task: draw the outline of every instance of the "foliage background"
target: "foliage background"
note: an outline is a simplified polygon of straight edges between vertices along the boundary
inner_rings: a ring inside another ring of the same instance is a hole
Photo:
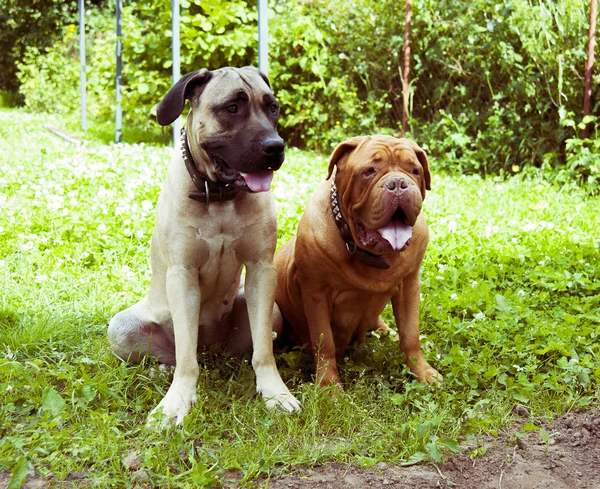
[[[595,125],[590,140],[578,142],[588,25],[588,0],[531,1],[519,0],[457,2],[430,0],[413,0],[410,135],[435,157],[435,167],[456,173],[511,174],[531,166],[563,182],[574,178],[594,192],[598,190],[600,144],[595,116],[585,119]],[[400,75],[404,22],[403,6],[392,0],[374,1],[272,0],[270,16],[270,75],[282,108],[281,128],[284,136],[292,145],[328,153],[337,142],[355,134],[399,132],[402,104]],[[149,138],[164,134],[153,121],[153,107],[171,85],[170,8],[168,1],[126,5],[123,12],[124,52],[123,103],[125,122],[147,133]],[[181,36],[182,72],[231,65],[257,64],[257,16],[255,3],[239,0],[181,1]],[[56,2],[44,7],[55,24],[41,39],[33,38],[26,49],[22,39],[14,43],[13,54],[26,105],[35,110],[74,112],[77,105],[77,41],[72,11],[66,11]],[[114,105],[114,0],[90,6],[88,13],[88,83],[91,118],[112,125]],[[30,0],[21,8],[28,12],[43,8]],[[0,0],[14,10],[13,0]],[[25,26],[37,22],[26,16]],[[15,37],[23,25],[9,32]],[[597,73],[593,82],[596,88],[600,77]],[[593,114],[600,112],[597,99]]]

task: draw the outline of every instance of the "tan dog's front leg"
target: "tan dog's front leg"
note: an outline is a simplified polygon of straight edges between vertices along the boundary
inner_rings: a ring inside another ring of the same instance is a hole
[[[407,364],[410,369],[416,376],[419,381],[423,383],[440,383],[444,379],[425,359],[421,349],[419,338],[419,315],[420,289],[419,272],[417,271],[407,276],[403,281],[397,293],[391,299],[394,314],[398,328],[400,339],[400,347],[407,359]]]
[[[316,381],[323,386],[327,386],[333,384],[341,385],[336,358],[336,347],[331,327],[331,307],[326,301],[324,292],[318,296],[314,295],[309,295],[303,296],[303,306],[309,328],[311,342],[316,368]]]
[[[246,265],[245,291],[253,346],[252,364],[256,375],[257,391],[265,399],[267,407],[279,406],[290,412],[300,410],[302,406],[290,392],[283,382],[278,371],[273,354],[272,316],[277,278],[273,263],[260,261]]]
[[[159,404],[150,414],[148,424],[152,425],[158,420],[161,426],[167,425],[174,419],[176,424],[180,424],[189,412],[192,404],[196,402],[196,388],[199,372],[197,357],[199,311],[200,307],[200,291],[197,271],[187,269],[182,264],[169,267],[166,276],[166,284],[167,298],[173,322],[176,354],[176,365],[172,383],[165,396]]]

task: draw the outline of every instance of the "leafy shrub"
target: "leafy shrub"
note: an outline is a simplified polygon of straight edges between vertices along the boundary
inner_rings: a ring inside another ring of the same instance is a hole
[[[123,10],[123,53],[122,100],[125,123],[155,128],[153,108],[171,86],[171,14],[169,2],[155,2],[125,6]],[[182,0],[180,32],[181,44],[181,72],[185,73],[203,68],[215,69],[224,65],[241,65],[251,63],[254,53],[251,48],[256,42],[256,14],[250,11],[245,2],[218,0],[209,3],[198,0],[188,1]],[[92,78],[98,92],[111,93],[114,101],[115,56],[114,52],[115,38],[114,29],[97,41],[92,53],[91,66],[102,66]],[[105,110],[112,111],[112,104],[106,103]],[[107,20],[98,19],[98,26]]]
[[[171,12],[169,2],[155,2],[124,6],[122,11],[123,39],[122,107],[125,124],[138,126],[143,129],[156,128],[152,109],[171,86]],[[250,65],[255,57],[254,47],[256,43],[256,12],[249,9],[244,1],[219,1],[207,2],[181,0],[181,69],[184,73],[205,67],[212,69],[225,65]],[[78,59],[75,52],[71,55],[75,40],[71,37],[57,42],[44,52],[32,48],[20,65],[21,92],[25,95],[26,105],[37,110],[60,112],[75,111],[78,106]],[[116,69],[114,11],[92,11],[87,20],[87,85],[89,97],[89,110],[91,115],[106,120],[112,120],[115,106],[115,75]],[[48,88],[61,87],[64,93],[57,97]],[[75,26],[66,27],[67,35],[73,32]]]
[[[409,134],[431,154],[435,171],[488,174],[510,174],[528,166],[561,171],[589,185],[596,181],[593,162],[598,138],[579,142],[562,122],[561,113],[579,113],[588,25],[586,0],[558,0],[554,2],[515,0],[458,2],[431,0],[413,0],[411,97]],[[399,131],[403,99],[399,69],[402,63],[404,34],[404,13],[402,5],[390,0],[373,1],[313,0],[304,2],[273,0],[270,21],[270,77],[283,110],[280,125],[284,137],[294,145],[328,153],[341,139],[358,134]],[[124,69],[123,74],[123,104],[125,123],[147,129],[156,127],[151,113],[154,106],[171,85],[170,12],[168,3],[151,2],[123,8]],[[204,2],[183,0],[181,20],[182,71],[256,63],[256,6],[241,0]],[[88,83],[99,118],[111,119],[114,105],[114,19],[111,11],[91,18]],[[56,83],[64,84],[60,70],[55,70]],[[35,61],[31,55],[24,64],[23,71]],[[57,46],[53,55],[63,52]]]
[[[566,140],[565,151],[566,149],[566,164],[560,167],[556,175],[556,179],[560,182],[566,184],[573,180],[578,184],[587,188],[590,193],[595,194],[600,193],[600,152],[599,119],[595,116],[585,116],[578,124],[574,119],[574,113],[561,112],[561,126],[572,128],[575,134]],[[593,128],[594,137],[590,138],[582,139],[577,136],[577,132],[583,130],[587,124],[592,124]]]
[[[41,50],[35,47],[27,47],[22,63],[18,63],[19,72],[20,90],[25,99],[25,104],[30,110],[45,112],[64,113],[76,111],[79,106],[79,67],[76,55],[75,47],[69,38],[65,38],[48,47]]]

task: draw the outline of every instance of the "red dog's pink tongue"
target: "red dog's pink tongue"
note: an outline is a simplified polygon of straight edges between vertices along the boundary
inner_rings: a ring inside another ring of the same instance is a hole
[[[269,191],[271,184],[273,176],[273,171],[269,170],[255,173],[246,173],[240,172],[245,180],[247,185],[252,192],[258,192]]]
[[[400,223],[401,222],[392,219],[387,225],[377,230],[382,236],[382,237],[387,240],[395,251],[401,250],[412,236],[412,227],[408,225]]]

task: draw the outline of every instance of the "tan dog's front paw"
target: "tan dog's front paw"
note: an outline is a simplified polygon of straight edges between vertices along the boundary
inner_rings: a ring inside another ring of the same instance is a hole
[[[271,409],[277,407],[286,411],[291,412],[300,411],[302,407],[301,403],[290,393],[281,393],[270,397],[266,397],[263,393],[263,397],[265,400],[267,408]]]
[[[185,416],[189,413],[192,404],[196,403],[197,398],[195,390],[177,388],[173,383],[168,391],[157,407],[152,410],[145,425],[149,428],[157,428],[162,429],[171,424],[178,425],[182,423]]]
[[[278,375],[272,375],[270,379],[261,379],[260,383],[257,381],[257,391],[264,399],[267,407],[270,408],[278,407],[288,412],[300,411],[302,407],[301,403],[293,396]]]

